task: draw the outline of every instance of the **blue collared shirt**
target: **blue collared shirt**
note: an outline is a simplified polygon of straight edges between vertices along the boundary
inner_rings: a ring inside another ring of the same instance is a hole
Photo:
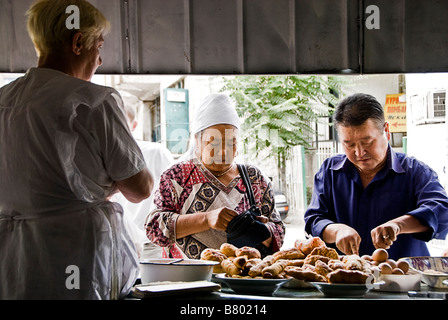
[[[389,145],[386,164],[376,175],[369,185],[364,189],[358,171],[345,155],[337,155],[326,160],[315,176],[314,189],[311,202],[305,214],[305,231],[310,234],[322,237],[322,232],[326,226],[332,223],[341,223],[349,225],[358,232],[362,240],[360,244],[359,255],[372,254],[375,249],[373,245],[370,232],[376,227],[390,220],[406,214],[414,216],[423,224],[431,227],[431,231],[415,234],[400,234],[389,250],[389,256],[393,259],[410,256],[428,256],[429,254],[425,241],[429,241],[433,238],[445,238],[448,231],[448,198],[446,192],[440,184],[437,175],[430,167],[414,158],[401,153],[394,152]]]

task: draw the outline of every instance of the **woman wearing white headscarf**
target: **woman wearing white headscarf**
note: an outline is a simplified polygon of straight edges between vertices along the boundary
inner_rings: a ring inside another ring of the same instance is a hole
[[[218,248],[227,241],[226,227],[232,219],[250,208],[246,189],[234,160],[237,150],[240,121],[233,104],[229,97],[223,94],[212,94],[206,98],[197,110],[193,125],[194,142],[188,153],[187,159],[174,165],[162,175],[159,188],[156,192],[154,200],[156,207],[148,216],[146,224],[146,232],[149,239],[160,246],[168,249],[166,253],[168,257],[178,257],[199,258],[202,251],[206,248]],[[264,252],[274,252],[279,250],[283,243],[285,228],[274,206],[274,196],[271,183],[258,168],[246,164],[256,203],[262,214],[258,219],[264,223],[270,232],[270,237],[261,243]]]

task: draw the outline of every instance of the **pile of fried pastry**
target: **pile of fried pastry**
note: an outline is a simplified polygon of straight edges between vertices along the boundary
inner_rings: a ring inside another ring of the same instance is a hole
[[[303,241],[296,241],[292,249],[284,250],[279,251],[262,259],[260,253],[257,249],[250,247],[237,248],[229,243],[224,243],[219,249],[205,249],[201,254],[201,259],[221,262],[214,269],[214,273],[225,273],[227,277],[240,278],[279,279],[292,277],[296,279],[312,282],[345,283],[365,283],[368,278],[373,272],[372,265],[368,260],[360,258],[358,255],[351,255],[339,256],[336,250],[326,246],[325,242],[318,237],[314,237]]]

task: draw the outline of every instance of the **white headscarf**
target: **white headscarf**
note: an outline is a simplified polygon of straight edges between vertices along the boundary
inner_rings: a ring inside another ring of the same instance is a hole
[[[189,150],[181,157],[181,160],[191,159],[194,155],[196,147],[195,138],[194,136],[205,129],[218,124],[229,124],[239,129],[241,122],[236,111],[235,106],[229,96],[225,94],[215,93],[216,94],[211,94],[206,97],[196,111],[192,126],[192,133]]]
[[[195,117],[193,121],[193,135],[198,133],[203,130],[212,126],[220,124],[228,124],[232,125],[238,129],[240,128],[240,120],[236,111],[235,106],[231,99],[227,95],[223,94],[212,94],[207,96],[199,107],[196,111]]]

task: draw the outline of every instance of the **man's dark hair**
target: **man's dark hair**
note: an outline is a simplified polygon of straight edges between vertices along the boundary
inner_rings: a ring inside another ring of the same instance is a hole
[[[334,114],[334,121],[337,127],[340,125],[346,127],[355,126],[359,126],[369,119],[372,119],[377,125],[379,130],[383,130],[385,121],[384,111],[380,103],[371,95],[361,93],[357,93],[347,97],[339,103]]]

